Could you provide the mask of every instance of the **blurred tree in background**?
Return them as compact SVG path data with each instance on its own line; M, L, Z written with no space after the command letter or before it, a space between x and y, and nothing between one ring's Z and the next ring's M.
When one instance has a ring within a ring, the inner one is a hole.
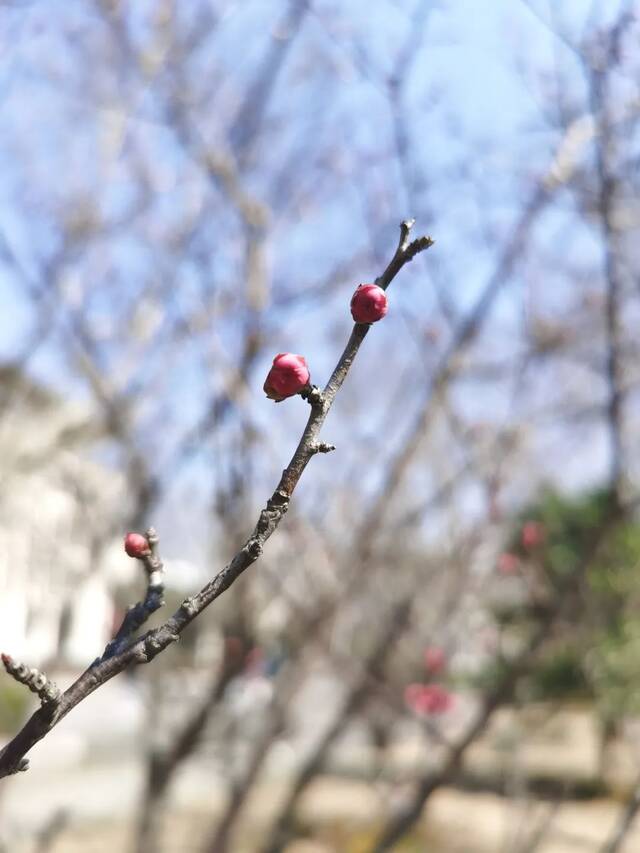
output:
M637 692L638 664L637 660L640 601L640 524L635 513L614 529L589 560L594 547L594 532L603 528L615 516L617 499L613 491L606 489L569 497L550 490L543 494L539 502L527 508L517 522L507 553L514 556L514 572L521 572L524 596L521 603L499 608L497 612L498 620L520 632L569 587L572 600L564 619L531 677L533 697L545 699L587 698L596 703L606 728L639 711Z

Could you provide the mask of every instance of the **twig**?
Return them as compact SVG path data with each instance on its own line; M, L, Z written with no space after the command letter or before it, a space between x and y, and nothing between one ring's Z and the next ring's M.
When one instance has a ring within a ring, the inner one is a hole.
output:
M163 564L157 552L158 538L155 528L151 527L144 533L149 545L149 553L140 558L147 574L147 591L144 599L128 609L121 625L115 636L106 647L102 657L95 661L94 665L104 661L124 650L133 635L148 619L154 612L164 605L164 573Z
M225 567L195 595L185 600L175 613L161 626L123 644L122 648L92 664L62 695L57 713L53 719L40 707L0 753L0 778L13 772L28 751L77 705L95 690L128 667L149 662L178 638L184 629L234 582L261 554L265 544L279 525L288 508L292 494L306 466L316 453L320 431L337 394L370 327L356 323L344 350L320 398L311 401L311 412L299 443L274 492L261 512L255 528L242 547ZM415 255L429 247L433 241L426 237L408 242L413 220L402 222L399 244L391 261L376 283L386 289L397 274Z

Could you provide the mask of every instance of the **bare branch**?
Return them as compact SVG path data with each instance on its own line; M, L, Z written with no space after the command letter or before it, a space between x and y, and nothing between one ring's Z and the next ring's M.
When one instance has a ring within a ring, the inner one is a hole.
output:
M185 600L175 613L161 626L123 644L123 648L91 665L63 694L54 719L42 708L35 712L22 729L0 752L0 777L13 773L28 751L77 705L95 690L128 667L149 662L178 638L181 633L200 613L233 584L236 579L259 558L267 541L279 525L288 508L291 496L303 472L316 451L320 431L336 396L370 327L357 323L323 392L310 400L311 412L299 443L274 492L263 509L252 533L230 562L195 595ZM433 244L429 237L408 242L413 220L402 222L399 245L391 261L377 282L386 288L402 268L418 253Z

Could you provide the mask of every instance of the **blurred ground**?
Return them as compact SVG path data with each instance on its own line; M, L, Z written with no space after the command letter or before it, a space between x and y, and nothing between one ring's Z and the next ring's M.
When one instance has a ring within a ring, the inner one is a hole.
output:
M492 794L471 794L444 788L434 797L418 831L404 844L397 847L399 851L433 851L437 853L491 853L508 848L509 838L513 843L522 826L523 812L514 817L513 802ZM303 817L309 817L319 838L290 844L286 853L339 853L349 851L365 853L379 807L379 798L367 784L325 777L318 780L305 799ZM538 849L541 853L596 853L611 833L619 812L619 806L611 800L565 803L554 813L547 838ZM128 850L133 836L133 827L131 821L85 821L62 833L52 849L52 853L103 853ZM201 803L200 809L167 816L162 853L199 852L217 805ZM262 789L260 805L252 813L250 834L255 839L262 825L258 817L266 817L269 805L275 802L273 790ZM621 853L633 853L640 848L640 827L629 833ZM545 807L535 803L528 806L527 816L543 819ZM16 853L27 853L33 850L33 842L18 843L10 849Z
M466 783L477 790L443 789L434 796L414 837L398 850L431 850L446 853L478 853L500 850L518 850L519 832L548 820L548 834L540 853L597 852L612 830L621 809L612 792L622 797L632 783L636 766L631 740L619 740L611 752L606 781L610 796L587 797L590 790L596 791L603 781L598 776L598 729L593 712L583 707L556 709L542 704L517 712L510 708L498 714L490 730L470 752L465 767ZM98 853L130 850L142 774L140 756L143 709L136 686L121 678L97 693L33 753L33 770L5 783L0 795L3 832L11 853L33 852L34 820L42 827L60 810L66 810L71 821L52 849L57 853ZM342 851L364 853L382 810L393 806L402 796L411 778L430 760L419 741L408 732L393 748L390 763L395 779L373 778L373 757L362 732L354 729L336 752L331 767L334 775L321 776L304 797L299 821L317 838L290 846L291 853ZM177 780L164 834L166 851L196 851L224 803L224 787L212 772L210 750L204 749L200 758L188 764ZM247 849L251 849L251 837L265 826L286 789L283 779L292 757L304 750L304 742L293 740L279 750L249 804ZM640 849L640 825L622 849L628 853ZM467 717L473 700L461 698L458 714Z

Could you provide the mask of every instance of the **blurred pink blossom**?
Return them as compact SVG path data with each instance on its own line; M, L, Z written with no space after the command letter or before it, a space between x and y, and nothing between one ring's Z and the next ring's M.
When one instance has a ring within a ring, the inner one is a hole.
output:
M422 715L437 715L449 711L453 704L454 698L452 694L440 684L425 684L413 683L405 687L404 698L406 706L415 713Z

